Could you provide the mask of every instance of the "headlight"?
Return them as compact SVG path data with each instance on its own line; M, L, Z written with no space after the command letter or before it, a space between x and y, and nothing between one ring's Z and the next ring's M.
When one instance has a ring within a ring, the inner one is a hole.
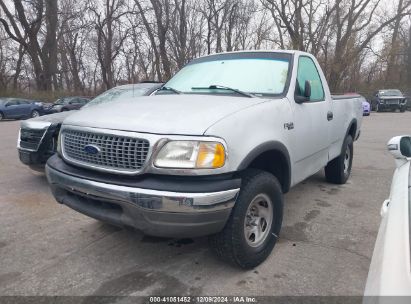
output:
M161 168L190 169L215 169L223 167L225 163L225 148L221 143L215 142L185 141L170 141L159 152L154 162L154 166Z

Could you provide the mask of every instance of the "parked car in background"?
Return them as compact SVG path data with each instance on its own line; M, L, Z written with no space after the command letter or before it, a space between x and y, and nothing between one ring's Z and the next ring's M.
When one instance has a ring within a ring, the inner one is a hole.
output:
M20 131L18 137L18 151L21 162L27 165L34 170L40 171L44 171L44 166L48 158L56 152L56 143L60 127L64 119L76 111L56 113L21 122ZM113 88L101 94L85 105L86 108L100 104L111 102L115 102L124 99L150 95L162 86L162 83L142 83L138 84L125 85Z
M94 218L119 226L131 226L148 235L176 238L210 236L211 247L223 259L243 268L252 268L263 262L270 254L277 242L282 224L284 200L283 196L290 188L324 168L327 181L338 184L345 184L351 175L354 142L359 136L363 117L360 96L332 96L320 65L312 55L298 51L246 51L216 54L195 59L183 68L152 97L143 97L137 102L127 99L115 103L86 108L66 118L61 128L58 152L47 161L46 172L53 194L58 202Z
M395 158L396 168L393 178L389 198L382 204L381 213L382 218L372 258L365 290L365 304L372 303L410 303L411 289L411 243L411 173L410 169L411 153L411 136L398 136L390 140L388 144L388 149ZM404 298L398 297L396 302L393 298L389 298L386 296L406 296L409 298Z
M363 97L362 100L363 116L369 116L371 113L371 106L369 102Z
M64 97L57 100L57 101L53 103L51 109L50 108L50 113L56 113L65 111L76 110L80 109L82 107L87 104L90 100L90 98L84 97Z
M42 102L24 99L16 98L0 98L0 121L4 119L11 119L32 118L37 117L42 115L46 113L46 109L44 104Z
M402 94L400 90L394 89L390 89L388 90L380 90L374 94L371 101L371 105L373 110L379 112L387 110L395 111L400 109L400 112L405 112L407 104L407 98Z

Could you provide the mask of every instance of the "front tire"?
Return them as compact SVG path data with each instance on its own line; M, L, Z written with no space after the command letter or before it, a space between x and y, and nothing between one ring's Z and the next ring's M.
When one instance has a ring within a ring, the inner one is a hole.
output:
M343 144L343 148L340 156L328 163L328 164L325 168L325 175L328 182L336 184L345 184L349 178L351 174L353 155L354 150L353 147L353 138L349 134L345 139Z
M269 173L255 169L246 171L242 179L242 183L241 190L226 226L220 233L209 237L210 246L219 257L233 264L245 269L254 268L263 262L271 253L276 243L281 228L283 215L283 195L281 186L276 177Z
M31 113L30 117L33 118L40 116L40 114L37 110L33 110Z

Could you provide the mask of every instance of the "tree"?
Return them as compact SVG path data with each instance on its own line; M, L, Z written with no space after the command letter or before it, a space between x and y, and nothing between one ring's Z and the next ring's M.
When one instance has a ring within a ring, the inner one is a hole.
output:
M369 43L384 29L398 19L409 14L410 2L402 6L400 10L392 14L385 12L385 17L376 16L376 12L379 7L380 1L366 0L353 1L347 0L335 0L335 12L333 16L333 31L335 31L335 44L333 56L330 63L331 68L328 78L330 87L332 91L338 91L341 85L342 80L347 77L348 69L353 58L358 58L362 51L369 47Z
M112 88L116 84L115 77L116 72L114 66L114 61L120 53L124 43L129 35L130 29L123 26L122 21L122 17L128 14L126 0L104 0L104 6L101 10L99 3L101 2L90 2L89 9L93 15L94 23L97 39L96 43L97 47L97 56L101 71L102 79L106 89Z
M406 64L407 70L407 79L408 84L411 84L411 22L408 31L408 40L407 57L407 66ZM410 89L411 91L411 88L408 89ZM411 85L409 86L411 87Z
M30 57L34 71L36 84L39 90L50 90L56 87L57 82L56 78L57 66L57 47L56 32L58 13L57 1L51 0L36 0L29 2L18 0L13 0L16 16L10 12L4 0L0 0L0 6L4 13L6 18L0 18L0 21L9 37L18 43L21 47ZM44 19L46 22L46 27L44 37L41 31ZM29 15L28 12L34 12Z

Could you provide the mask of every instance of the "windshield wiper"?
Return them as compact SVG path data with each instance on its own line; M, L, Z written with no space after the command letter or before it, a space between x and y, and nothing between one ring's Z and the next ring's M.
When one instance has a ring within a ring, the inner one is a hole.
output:
M182 94L184 93L171 87L164 86L162 87L157 91L168 91L178 94Z
M253 98L255 97L255 95L241 91L241 90L236 89L225 86L217 85L211 85L208 87L193 87L190 89L194 90L198 90L213 89L211 90L219 89L224 90L231 91L246 97Z

